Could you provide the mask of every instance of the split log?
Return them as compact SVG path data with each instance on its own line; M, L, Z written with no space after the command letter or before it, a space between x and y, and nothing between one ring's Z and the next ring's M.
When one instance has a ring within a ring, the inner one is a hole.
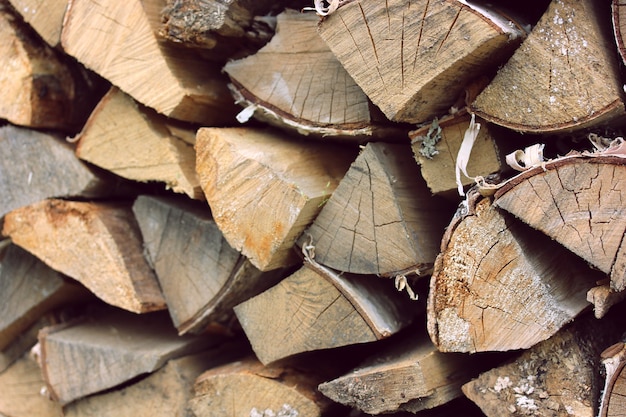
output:
M52 268L82 283L97 296L109 304L138 313L164 309L166 306L156 278L143 256L140 232L129 206L124 204L76 202L57 200L46 200L39 203L15 210L5 216L3 234L12 238L13 242L32 253Z
M0 118L5 119L15 124L37 128L57 129L67 132L73 132L80 127L88 115L98 96L97 90L89 86L89 78L84 70L67 59L40 39L15 13L11 6L4 0L0 4L0 65L3 69L0 75L0 89L4 92L0 104Z
M60 45L60 39L63 20L68 3L68 0L47 0L43 2L40 0L8 0L19 14L21 15L24 21L30 25L47 44L54 48Z
M302 246L310 239L315 247L316 262L339 271L387 276L412 273L422 275L429 272L437 255L444 229L454 211L447 201L432 197L412 156L408 145L377 143L368 143L330 197L313 223L297 242Z
M424 122L447 113L470 80L482 75L507 57L518 46L525 34L515 23L491 11L459 1L420 2L360 0L346 3L320 23L320 34L348 72L368 96L390 120L414 123Z
M47 312L57 307L85 297L87 292L80 286L67 280L59 273L53 270L34 256L15 245L5 241L0 243L4 247L0 248L0 304L3 312L0 316L0 351L4 350L9 344Z
M505 184L496 194L495 205L513 214L534 228L541 231L588 262L592 265L611 277L611 288L615 291L626 290L626 245L624 236L626 235L626 207L623 203L622 193L626 188L626 159L618 156L586 157L576 154L569 157L560 158L526 171Z
M482 409L487 416L492 417L530 415L553 416L595 416L602 383L599 369L600 365L600 353L625 327L620 315L616 315L609 319L598 320L589 314L578 319L555 335L524 352L512 362L487 371L474 380L463 386L463 392Z
M388 140L391 128L386 129L376 121L368 98L341 65L317 32L318 17L313 14L302 14L290 9L277 16L276 34L269 43L255 54L226 64L223 70L230 76L233 94L239 103L248 108L241 113L253 111L255 118L311 136L338 137L353 141L361 141L381 136ZM396 133L397 138L403 136Z
M586 293L603 274L589 268L586 263L549 238L494 207L487 198L477 202L469 201L469 211L462 206L449 226L433 271L428 302L428 330L438 350L461 352L502 351L528 348L551 336L590 305L586 302Z
M319 417L325 414L332 406L331 402L321 395L315 388L321 380L318 372L309 367L305 372L290 364L264 366L252 357L243 360L209 370L198 377L195 384L193 397L190 402L190 407L196 417L249 416L253 417L270 416L296 416Z
M78 137L76 153L79 158L128 179L141 182L155 181L165 183L166 188L196 199L204 199L195 170L195 154L193 147L195 140L195 131L190 127L182 126L137 103L128 95L113 86L96 107Z
M445 116L440 120L435 119L432 123L410 132L411 143L414 156L420 167L422 175L432 194L458 198L455 170L458 153L466 131L469 127L471 119L466 110L462 110L454 115ZM472 177L482 176L486 177L503 169L503 164L500 157L500 151L495 138L486 123L481 123L481 128L472 148L467 169L468 174ZM474 179L462 176L461 181L463 186L474 185Z
M233 309L258 359L265 364L300 353L376 341L391 336L409 324L420 311L419 304L413 304L402 294L397 293L390 281L373 276L339 275L326 268L304 266L270 289L238 305Z
M188 405L191 395L194 381L202 372L230 361L234 360L241 349L228 343L224 348L217 347L197 354L169 360L162 368L138 382L121 389L87 397L72 403L64 407L64 417L157 417L192 416Z
M35 346L38 340L38 332L45 327L61 323L60 322L56 311L45 314L34 323L15 338L0 352L0 373L4 372L10 366L20 358L34 346Z
M220 75L218 66L203 60L190 51L159 42L155 34L160 21L160 12L166 1L156 0L145 1L135 0L126 2L122 8L116 0L97 1L89 0L71 1L66 14L62 35L62 45L66 52L140 102L167 116L177 119L210 125L230 123L234 121L235 107L227 88L224 76Z
M320 384L318 388L325 395L335 401L374 415L402 411L414 413L440 406L462 396L461 386L469 381L487 367L484 360L458 353L440 353L429 339L424 329L424 333L405 335L352 371L333 380Z
M61 138L48 134L9 125L0 127L0 196L0 217L15 209L29 205L51 197L80 197L89 198L109 196L123 192L113 179L92 169L78 159L70 145L63 142Z
M473 112L486 120L518 131L543 133L571 131L601 125L626 115L622 98L622 85L615 48L606 35L606 19L602 7L592 0L553 0L549 7L528 37L471 106Z
M604 365L606 377L604 387L601 398L601 405L598 417L616 417L621 416L626 408L626 375L623 370L626 363L626 344L623 342L619 342L606 349L601 353L602 364Z
M211 209L215 221L231 246L240 251L259 269L265 271L296 263L298 259L293 250L294 242L320 211L324 202L330 196L356 156L356 148L300 141L296 138L268 130L255 130L243 128L203 128L198 131L196 147L197 158L196 165L201 185Z
M61 405L45 396L41 394L42 390L45 386L38 364L26 353L8 369L0 374L0 415L10 417L62 417L63 413Z
M39 335L42 373L50 396L61 404L67 404L82 397L114 387L139 375L153 372L160 368L170 359L194 353L223 342L225 338L214 335L201 337L178 336L164 313L155 313L143 315L136 315L119 310L105 310L92 313L91 317L78 322L64 324L43 329Z
M149 260L155 271L174 324L180 334L201 332L211 321L228 322L233 316L232 308L236 305L274 285L282 277L279 269L274 272L262 273L252 265L244 256L229 246L212 218L206 205L199 206L186 201L145 196L140 196L133 205L133 210L141 231Z

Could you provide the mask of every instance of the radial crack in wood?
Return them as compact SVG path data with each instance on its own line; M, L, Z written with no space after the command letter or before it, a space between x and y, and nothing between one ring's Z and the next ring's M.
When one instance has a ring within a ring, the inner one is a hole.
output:
M502 351L528 348L550 337L589 306L585 294L603 274L589 268L586 263L549 238L495 208L487 198L475 204L471 202L469 214L462 218L455 217L442 244L442 252L437 258L431 280L428 304L428 330L433 341L439 350L446 352Z
M477 115L489 121L521 132L563 132L596 126L626 115L622 99L622 82L619 73L615 48L605 34L604 12L598 2L591 0L553 0L546 12L520 47L501 69L491 83L477 98L471 107Z
M459 1L431 1L409 2L394 0L382 2L375 0L359 0L348 3L321 21L319 30L322 37L354 80L390 120L404 122L419 123L448 112L468 82L506 58L521 41L525 33L513 23L493 12Z
M2 234L11 237L14 243L29 251L51 267L80 282L97 296L109 304L138 313L164 309L166 306L155 275L143 256L140 231L129 206L123 204L76 202L60 200L46 200L39 203L15 210L6 215Z

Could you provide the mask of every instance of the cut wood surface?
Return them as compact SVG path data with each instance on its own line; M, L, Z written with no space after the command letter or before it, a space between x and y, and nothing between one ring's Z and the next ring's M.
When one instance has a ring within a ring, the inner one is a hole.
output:
M320 211L323 204L330 196L356 156L355 147L334 146L326 143L304 142L294 136L289 136L276 131L241 128L201 128L196 137L197 169L201 185L211 209L215 221L231 246L240 251L258 268L263 271L279 268L299 261L293 251L294 242Z
M471 118L464 109L457 114L444 117L409 133L411 139L412 149L416 160L420 166L422 176L433 194L447 196L457 196L457 185L455 175L455 170L458 153L466 131L469 127ZM468 173L471 177L484 176L500 171L503 167L496 139L491 132L487 123L481 123L481 127L473 145L467 168ZM462 175L461 182L463 186L474 185L474 179Z
M124 204L77 202L51 199L15 210L6 215L2 232L6 236L10 236L14 243L32 253L54 269L80 282L101 299L112 305L138 313L164 309L166 306L155 275L143 256L141 235L129 205Z
M102 76L138 101L169 117L192 122L205 123L209 125L234 122L235 107L223 77L216 65L202 60L192 52L159 42L155 34L160 20L160 12L166 1L152 0L143 2L139 0L127 1L122 8L116 0L97 1L87 0L71 1L66 14L62 36L62 43L64 50L86 66Z
M87 292L80 286L66 278L26 251L13 244L1 242L0 255L0 305L2 305L2 315L0 315L0 351L4 350L9 344L38 320L46 312L59 306L85 298Z
M233 83L233 89L243 105L254 111L255 117L278 126L285 126L306 135L354 137L360 138L374 135L377 127L373 120L368 98L350 76L317 33L319 18L314 14L305 14L289 9L277 16L276 34L269 43L253 55L226 64L224 70L230 77Z
M415 413L442 405L462 396L461 386L477 375L479 370L487 368L487 364L479 359L458 353L440 353L424 333L405 335L393 345L389 346L352 371L333 380L320 384L319 389L322 393L335 401L374 415L406 410Z
M626 363L626 346L624 342L620 341L606 349L601 354L601 361L604 366L605 374L605 382L601 397L600 410L598 414L599 417L616 417L621 416L626 408L626 374L623 370Z
M408 298L394 289L392 281L374 276L366 276L327 274L322 275L312 268L304 266L270 289L236 306L235 313L256 355L262 363L267 364L299 353L376 341L390 336L409 324L420 310L417 304L407 305Z
M580 129L603 124L626 114L621 97L623 93L615 48L604 32L608 24L604 22L606 10L593 0L553 0L545 13L528 37L471 106L473 112L491 122L516 130L526 132L554 132Z
M431 280L428 304L428 330L435 345L442 351L472 352L526 349L551 336L589 306L585 294L603 275L589 268L586 263L549 238L495 208L487 198L476 202L469 202L469 212L463 217L456 217L451 224L442 243L442 252L437 258Z
M3 69L0 75L0 89L4 92L0 104L0 117L18 125L67 131L73 131L82 124L89 111L88 103L94 99L86 81L85 73L57 51L44 42L16 15L9 4L3 1L0 5L0 65Z
M202 374L196 381L190 407L196 417L249 416L253 417L270 416L296 416L319 417L325 414L331 406L330 402L314 388L321 381L319 372L310 367L304 371L287 364L264 366L252 357L223 366L214 368Z
M320 213L298 242L302 246L311 240L315 248L316 261L335 270L361 274L373 274L387 276L409 273L423 274L431 269L439 248L444 229L454 211L447 202L431 196L407 145L378 143L368 143L353 164L323 207Z
M459 1L415 2L409 3L399 0L382 2L375 0L359 0L348 2L322 21L319 33L354 80L390 120L414 123L423 122L447 113L470 80L484 73L506 57L522 40L524 32L513 23L495 13Z
M513 214L534 228L541 231L591 264L611 277L611 288L616 291L626 290L626 245L624 237L626 232L626 207L623 203L622 193L626 188L626 159L616 156L607 156L588 158L574 156L570 158L562 158L527 171L510 181L496 193L495 205Z
M113 179L97 173L77 158L71 146L57 136L10 125L0 127L0 196L0 217L15 209L32 204L51 197L84 197L88 198L109 196L115 193L118 187Z
M121 389L90 396L67 405L64 409L64 417L158 417L191 416L188 404L191 397L194 381L202 372L236 358L237 351L241 350L228 345L224 345L229 351L218 347L196 354L169 360L162 368L142 380Z
M56 402L41 394L42 388L45 388L45 383L41 375L40 369L37 363L26 353L8 369L0 374L0 415L10 417L63 417L62 406Z
M8 0L25 21L27 23L52 47L57 47L60 43L60 39L63 20L68 3L68 0L46 0L45 2L41 0Z
M150 197L146 195L138 198L133 206L133 211L140 227L145 247L151 264L154 268L174 324L181 334L202 331L211 320L226 322L233 316L232 307L274 285L282 275L275 273L262 273L237 251L229 246L212 218L208 207L189 203L179 199Z
M488 417L531 415L542 416L596 416L598 401L602 384L600 372L600 353L619 334L625 329L621 316L622 312L610 319L598 320L588 315L572 323L549 339L542 342L524 352L512 362L492 369L482 374L476 379L463 386L463 392L482 409Z
M118 385L139 375L153 372L160 368L170 359L198 352L204 349L224 342L224 337L215 335L200 337L178 336L164 312L141 315L137 315L119 310L103 310L82 321L49 327L39 333L42 372L51 397L62 404L67 404L77 399Z
M167 188L195 199L204 199L195 170L195 153L193 147L195 140L195 130L185 126L176 126L175 122L139 104L114 86L95 108L82 131L77 137L79 141L76 148L76 153L79 158L128 179L141 182L163 182Z

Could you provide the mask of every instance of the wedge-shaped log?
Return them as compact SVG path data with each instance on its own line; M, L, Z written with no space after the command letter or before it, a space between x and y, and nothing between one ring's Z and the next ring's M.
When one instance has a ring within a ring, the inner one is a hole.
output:
M41 394L42 387L45 387L45 383L42 377L40 369L36 361L31 358L28 353L23 356L4 372L0 373L0 391L3 393L0 396L0 414L13 417L62 417L63 413L61 405L45 396Z
M485 361L459 353L440 353L429 339L424 328L423 333L418 335L411 333L396 340L396 344L388 346L378 354L350 372L333 380L320 384L318 388L323 394L336 401L373 415L400 411L408 411L414 413L439 406L462 396L461 386L477 375L480 370L486 369Z
M298 243L305 246L311 239L315 249L316 261L331 268L345 272L391 276L413 272L422 274L430 270L437 254L445 226L453 213L453 208L446 201L431 195L412 156L409 145L377 143L368 143L350 168L309 229L303 234Z
M48 311L62 305L85 298L88 293L84 288L69 280L26 251L8 241L0 242L3 247L0 248L0 304L3 312L0 316L0 352L23 332L24 332Z
M203 128L198 131L196 146L197 160L196 165L201 185L211 209L215 221L231 246L240 251L258 268L263 271L274 269L298 262L293 250L294 242L320 211L325 200L330 196L356 156L356 148L320 143L303 142L275 131L240 128Z
M292 365L287 364L264 366L252 357L211 369L204 373L196 380L193 397L190 402L190 407L196 417L247 416L296 416L319 417L325 414L332 406L331 402L319 393L315 388L321 380L317 372L309 368L305 372Z
M0 104L0 117L18 125L39 128L55 129L67 132L75 132L87 117L97 95L87 81L86 72L43 41L17 16L9 5L4 3L0 5L0 65L3 69L0 75L0 89L4 92Z
M180 334L202 331L210 321L226 322L233 316L232 307L259 293L277 283L281 271L262 273L250 263L250 261L229 245L213 220L206 204L200 206L178 199L170 199L146 196L140 196L133 205L133 211L139 225L150 262L155 271L173 322Z
M403 294L396 292L391 281L372 276L360 276L348 274L339 275L325 268L321 271L304 266L270 289L235 307L235 313L259 360L265 364L299 353L375 341L391 336L410 323L421 310L416 304L406 305L412 302Z
M550 338L529 349L509 363L494 368L482 374L476 379L463 386L463 391L467 397L477 404L488 417L531 415L552 416L595 416L602 386L600 355L604 348L612 343L616 334L621 334L625 329L622 312L610 319L597 320L590 314L579 318Z
M525 41L471 106L473 112L491 122L524 132L562 132L591 127L625 115L624 105L621 98L623 84L620 78L615 47L605 35L606 26L604 13L594 0L553 0L545 13Z
M615 156L606 156L589 158L573 156L562 158L525 172L509 182L496 193L495 205L513 214L534 228L541 231L591 264L611 277L611 286L614 291L626 290L626 206L623 201L622 194L626 188L626 159Z
M461 1L432 1L408 2L397 0L382 2L375 0L359 0L348 2L322 21L320 25L320 34L354 80L390 120L418 123L446 113L455 102L467 83L508 56L521 41L525 33L513 23L493 12L469 5Z
M357 140L373 136L378 127L373 119L368 98L350 76L317 33L318 17L314 14L302 14L290 9L277 16L277 32L270 42L255 54L226 64L224 70L232 80L234 93L242 104L254 110L255 117L278 126L290 127L304 134L331 136L353 137Z
M177 119L211 125L233 122L234 107L224 79L216 65L205 61L190 51L159 42L156 35L160 21L160 12L166 1L156 0L143 1L135 0L126 2L122 8L116 0L97 1L89 0L71 1L66 13L62 35L62 45L66 52L140 102L167 116Z
M26 353L30 349L37 344L38 336L38 332L45 327L56 324L60 322L58 311L64 311L61 309L45 314L39 318L36 322L23 331L15 338L3 349L0 352L0 374L8 368Z
M62 28L62 24L66 9L68 4L68 0L48 0L44 2L37 0L8 0L15 9L30 26L52 47L56 47L60 45L60 39Z
M549 238L494 207L488 199L469 203L469 213L465 217L455 216L442 243L442 252L437 258L431 280L428 304L428 331L439 350L446 352L504 351L528 348L550 337L587 307L586 293L603 274L589 268L586 263Z
M222 347L229 349L226 353L223 348L216 347L196 354L169 360L162 368L138 382L120 389L90 396L74 402L64 407L64 417L87 417L91 416L106 417L166 417L191 415L188 403L191 398L193 383L197 377L208 369L218 366L235 359L238 348L228 344Z
M199 200L204 198L195 170L195 153L193 147L195 140L195 130L186 126L180 126L173 120L167 118L139 104L117 88L112 87L96 107L78 137L76 153L79 158L128 179L141 182L163 182L167 188L178 193L182 193Z
M32 204L51 197L92 197L112 195L116 189L116 183L112 179L94 171L76 157L72 148L59 137L27 129L7 125L0 128L0 196L0 217L15 209Z
M194 353L224 341L224 337L214 335L201 337L178 336L164 312L141 315L137 315L119 310L99 311L83 321L46 328L40 332L39 341L41 348L41 367L48 391L52 398L62 404L67 404L79 398L114 387L139 375L156 371L170 359Z
M97 296L109 304L131 311L139 313L162 309L166 306L154 273L144 258L140 232L129 205L123 204L76 202L52 199L15 210L6 215L2 232L6 236L10 236L14 243L30 252L54 269L80 282Z

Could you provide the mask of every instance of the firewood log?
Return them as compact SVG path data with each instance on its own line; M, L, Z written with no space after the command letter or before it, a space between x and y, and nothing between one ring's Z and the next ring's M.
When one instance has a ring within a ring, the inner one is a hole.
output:
M250 357L239 361L211 369L199 376L195 383L193 397L190 402L190 407L196 417L249 416L253 417L270 416L296 416L321 417L333 404L316 390L316 386L321 380L318 372L309 367L304 372L298 368L288 364L279 364L264 366L254 358Z
M77 138L76 154L81 159L128 179L141 182L156 181L165 183L166 188L196 199L204 199L195 170L195 154L193 147L195 140L195 130L190 127L177 125L175 121L158 114L153 110L137 103L129 96L113 86L96 107Z
M600 417L617 417L623 414L623 410L626 409L626 403L625 399L626 393L626 375L623 370L626 362L626 347L625 342L621 341L605 349L601 354L601 360L605 370L605 381L604 388L602 392L600 411L597 415Z
M359 409L366 413L375 415L400 411L409 411L413 413L440 406L462 396L461 386L487 368L486 364L492 362L458 353L440 353L429 339L424 328L422 333L412 333L404 335L359 366L348 373L333 380L322 383L318 388L323 394L337 402Z
M626 230L626 210L621 197L621 192L626 185L623 179L626 174L626 159L616 156L586 157L578 154L570 157L559 158L535 168L530 169L505 184L496 194L495 206L513 214L534 228L541 231L606 274L610 275L612 289L617 292L626 289L626 245L624 241Z
M0 250L0 305L2 305L2 315L0 315L0 351L4 350L9 344L38 320L45 313L59 306L78 300L82 297L87 298L88 292L81 286L67 279L60 274L26 251L8 241L3 241Z
M45 327L60 323L61 322L55 311L43 315L33 324L23 331L6 346L0 353L0 374L8 368L20 358L34 346L35 346L38 340L38 332Z
M45 388L45 383L43 379L37 362L26 353L8 369L0 374L0 415L11 417L62 417L63 413L61 405L42 394L42 388Z
M368 96L390 120L414 123L424 122L446 113L455 102L467 83L506 58L521 41L525 34L516 24L491 11L459 1L417 2L408 3L399 0L382 2L374 0L359 0L346 3L320 22L320 34L348 72Z
M590 305L586 302L586 293L603 274L589 268L586 263L549 238L494 207L488 199L472 198L466 207L462 207L452 221L442 242L441 253L437 258L431 280L428 304L428 330L435 345L442 351L472 352L526 349L551 336Z
M10 236L14 243L32 253L54 269L80 282L97 296L109 304L138 313L164 309L166 306L155 275L142 255L141 234L128 204L76 202L52 199L15 210L6 215L2 232L6 236Z
M471 120L465 109L456 114L443 117L409 133L414 157L420 166L421 174L433 194L450 198L453 197L458 198L455 170L458 153ZM500 157L500 150L492 133L487 123L482 122L480 130L472 148L467 169L468 174L473 177L481 176L486 177L503 169L503 164ZM474 179L462 176L460 181L463 186L473 185Z
M139 375L154 372L160 368L170 359L198 352L223 342L226 338L216 335L200 337L178 336L164 312L138 315L120 310L105 309L101 311L95 311L85 319L43 329L39 335L41 369L50 397L62 404L67 404L82 397L114 387Z
M188 405L192 392L193 384L196 378L206 370L236 359L242 349L231 344L226 344L222 347L217 347L195 354L169 360L162 368L145 378L124 388L90 396L74 402L64 407L64 417L159 417L188 416L192 415Z
M318 17L313 14L302 14L290 9L277 16L277 32L270 42L255 54L226 64L223 70L231 77L233 94L242 105L248 107L247 111L254 111L255 117L280 127L289 128L305 135L341 138L356 141L383 136L389 141L391 128L385 129L381 123L377 123L368 98L341 65L317 32ZM396 139L403 136L396 133Z
M609 319L598 320L589 314L576 320L550 338L534 346L509 363L492 369L482 374L476 379L463 386L463 392L482 409L488 417L531 415L552 416L595 416L601 389L600 360L600 353L615 337L626 329L622 319L623 311Z
M316 261L335 270L361 274L375 274L385 276L414 273L421 275L430 272L439 248L444 229L454 211L448 202L431 196L407 145L378 143L368 143L323 207L319 215L298 241L301 246L311 240L315 248Z
M179 200L144 196L140 196L133 205L133 211L139 225L150 262L154 269L174 324L180 334L202 331L211 321L228 322L233 316L232 307L274 285L282 277L281 270L263 273L253 266L243 255L229 246L211 216L208 207L204 204L200 206Z
M0 118L5 119L14 124L37 128L55 129L67 132L75 132L83 123L98 97L96 88L90 88L88 75L84 69L64 57L59 51L55 50L39 38L36 33L21 20L6 0L0 1L0 65L3 69L0 78L0 89L4 92L0 104Z
M600 125L625 115L624 105L622 101L622 82L619 73L615 48L604 31L609 22L600 5L592 0L553 0L548 9L521 46L500 70L494 79L477 98L471 107L477 115L489 121L521 132L557 132L570 131Z
M44 41L53 48L59 46L63 20L68 3L68 0L48 0L44 2L37 0L8 0L25 21L33 28Z
M285 135L275 131L244 128L203 128L198 131L196 142L196 166L201 184L216 223L232 247L242 252L260 270L265 271L294 264L299 261L293 250L294 242L320 211L325 200L330 196L356 156L356 148L320 143L299 141L297 137Z
M404 294L397 293L390 281L373 276L359 276L351 274L338 274L326 268L304 266L270 289L236 306L235 313L258 359L265 364L299 353L369 342L384 339L404 328L422 311L417 304L412 304Z
M97 1L80 0L71 2L66 13L62 35L62 46L66 52L140 102L167 116L177 119L211 125L233 123L235 107L218 66L203 60L190 51L160 42L155 33L160 22L160 12L165 4L165 0L140 1L136 0L125 2L123 6L116 0Z
M51 197L78 197L89 198L110 196L126 192L113 179L91 168L77 158L71 146L63 142L61 138L53 135L17 127L10 125L0 127L0 196L0 217L15 209L32 204Z

